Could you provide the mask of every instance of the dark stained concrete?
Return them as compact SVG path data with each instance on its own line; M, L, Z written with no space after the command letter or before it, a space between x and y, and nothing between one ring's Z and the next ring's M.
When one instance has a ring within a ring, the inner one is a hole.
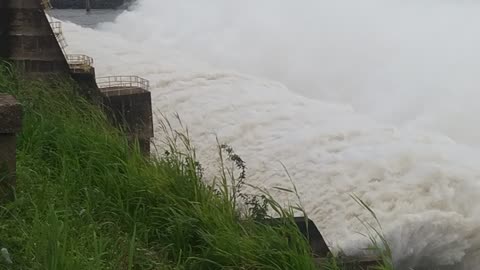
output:
M22 72L35 74L36 73L69 73L69 67L55 36L41 4L40 0L2 0L0 3L0 58L8 59L17 65L18 70Z
M152 112L150 92L139 88L102 89L106 92L100 92L95 77L95 71L93 67L86 69L82 68L78 69L69 65L46 16L40 0L0 0L0 58L8 59L15 64L19 71L29 76L60 75L70 76L79 84L80 93L94 103L105 107L113 124L125 130L131 140L138 140L143 151L149 154L150 146L150 140L153 136Z
M114 87L110 88L104 88L100 90L105 97L104 102L108 114L113 123L123 129L128 134L130 139L134 140L137 139L140 145L141 150L146 154L150 154L150 141L153 136L153 121L152 116L151 93L148 91L141 88L131 87Z
M91 101L97 105L102 105L104 101L104 95L100 91L97 85L95 77L95 70L93 67L87 71L79 70L71 72L71 76L76 82L79 86L81 90L80 94Z
M22 113L22 107L12 96L0 93L0 202L14 199L14 192L16 185L16 133L20 131L21 127Z

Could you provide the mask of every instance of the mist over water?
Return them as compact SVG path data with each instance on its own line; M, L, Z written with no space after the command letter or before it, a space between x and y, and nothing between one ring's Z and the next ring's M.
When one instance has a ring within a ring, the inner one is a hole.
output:
M368 113L378 119L399 124L437 130L463 142L477 144L480 130L471 128L470 124L479 112L476 105L476 86L480 81L477 71L480 67L480 28L476 28L480 3L472 1L386 1L376 0L356 1L350 0L328 1L303 0L301 3L271 0L261 1L250 0L225 3L220 0L208 1L168 1L146 0L139 3L138 11L121 17L116 25L108 27L117 31L124 31L126 27L136 25L141 17L141 27L126 35L129 39L150 42L163 46L178 48L217 66L279 80L293 90L307 96L349 104L359 111Z
M403 1L305 0L301 1L247 0L232 2L223 1L141 0L133 10L120 15L114 23L105 23L94 31L71 24L64 25L70 52L89 54L95 58L98 75L137 74L151 80L155 108L166 114L178 112L190 131L205 167L215 168L216 156L215 135L232 146L247 162L251 184L268 187L291 186L279 162L286 164L300 193L304 207L332 246L354 253L366 243L356 232L363 230L355 216L369 216L349 196L354 193L370 204L376 212L391 243L399 269L422 269L426 264L445 269L480 269L480 209L478 196L480 192L480 129L476 124L480 119L479 93L480 47L480 4L473 1ZM275 194L286 203L291 198L283 194Z

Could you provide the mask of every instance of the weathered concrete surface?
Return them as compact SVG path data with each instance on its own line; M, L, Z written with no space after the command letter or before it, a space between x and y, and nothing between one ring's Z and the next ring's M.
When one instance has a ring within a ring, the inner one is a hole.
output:
M118 87L114 88L100 89L105 96L104 103L107 110L107 113L114 124L125 130L131 139L138 139L142 151L146 154L150 153L150 141L154 134L153 129L152 109L151 100L151 93L148 91L140 88L130 87Z
M71 72L71 76L77 83L82 90L80 94L82 95L93 103L97 105L102 105L104 100L104 95L100 91L96 83L95 74L95 69L92 67L89 71L79 72L81 71L75 72Z
M90 1L92 9L113 9L126 6L129 3L134 1L126 0L92 0ZM54 8L65 9L86 9L86 0L51 0L52 5Z
M0 0L0 58L8 59L15 63L20 71L33 74L38 73L60 73L69 74L69 68L60 46L41 5L40 0Z
M22 113L22 106L11 96L3 94L0 94L0 202L13 199L14 194L14 190L16 186L16 178L15 174L16 170L16 133L20 131L21 127Z
M22 116L21 114L22 110L21 106L12 96L0 93L0 134L7 134L19 132L21 128L21 120Z

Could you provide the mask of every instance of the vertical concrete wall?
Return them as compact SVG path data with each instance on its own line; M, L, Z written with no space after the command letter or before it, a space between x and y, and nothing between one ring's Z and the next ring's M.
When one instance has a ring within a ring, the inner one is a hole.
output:
M12 19L11 17L11 13L7 8L7 7L10 3L13 0L4 0L0 1L0 58L7 58L10 54L10 48L9 43L5 37L9 36L11 27L10 27Z
M21 127L22 109L19 103L11 96L3 94L0 94L0 202L13 199L14 191L16 184L16 178L15 174L16 170L16 133L20 131Z
M106 93L100 93L95 78L95 72L93 68L84 72L72 71L52 29L41 4L41 0L0 0L0 58L8 59L15 63L20 72L30 75L59 74L68 75L75 79L80 87L81 93L95 103L99 104L104 103L109 110L113 123L124 128L132 138L137 138L145 152L149 152L150 140L153 136L152 113L150 92L140 89L123 89Z
M20 71L28 73L69 73L69 68L61 47L59 45L41 4L41 0L0 0L0 58L4 58L9 59L16 63Z
M150 141L153 136L153 121L152 116L151 93L146 90L138 88L120 88L116 89L109 89L102 93L105 95L104 102L107 112L113 123L125 130L131 139L138 139L142 152L146 154L150 154Z
M97 105L103 105L104 95L100 91L96 82L95 70L92 66L91 70L83 72L71 72L71 77L76 81L80 88L82 90L80 94L82 95L93 103Z

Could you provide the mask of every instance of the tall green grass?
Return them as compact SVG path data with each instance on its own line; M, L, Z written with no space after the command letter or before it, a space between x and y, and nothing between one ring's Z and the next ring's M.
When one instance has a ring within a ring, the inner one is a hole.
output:
M216 186L206 185L202 178L202 168L197 162L188 136L177 132L164 121L163 130L166 134L165 154L161 157L145 159L136 146L131 146L121 132L110 125L101 110L78 95L76 87L68 78L50 78L46 80L21 80L7 64L0 64L0 91L12 94L22 103L24 110L23 130L18 136L16 201L0 207L0 248L8 249L12 263L0 256L0 269L46 269L50 270L119 269L317 269L306 240L298 231L293 222L293 209L284 209L268 194L258 197L242 194L241 188L245 180L241 159L227 146L219 146L219 153L225 155L222 160L223 171ZM265 208L272 209L285 220L283 226L268 226L258 221L267 215ZM338 269L336 259L332 257L322 269ZM238 209L239 199L247 206L247 212ZM235 166L241 172L237 177L230 169Z
M110 126L102 112L75 93L75 86L64 78L44 80L21 80L8 66L0 65L0 91L14 95L24 106L23 130L18 137L17 189L15 202L0 207L0 247L8 248L13 264L8 264L0 258L0 269L47 269L51 270L100 269L314 269L314 264L305 240L290 221L281 227L268 227L244 215L240 221L237 209L229 191L206 186L201 178L201 171L192 152L181 152L172 144L167 154L161 158L145 159L136 148L132 149L120 131Z

